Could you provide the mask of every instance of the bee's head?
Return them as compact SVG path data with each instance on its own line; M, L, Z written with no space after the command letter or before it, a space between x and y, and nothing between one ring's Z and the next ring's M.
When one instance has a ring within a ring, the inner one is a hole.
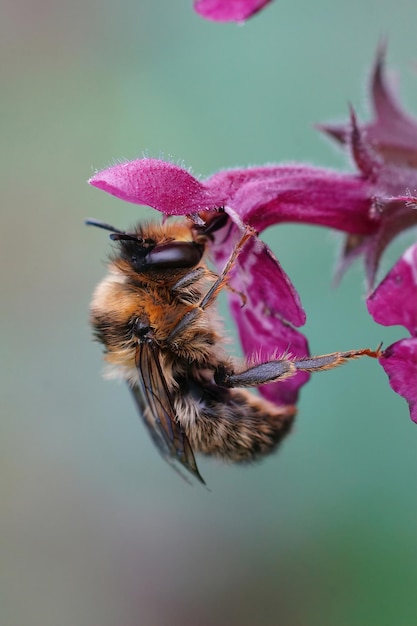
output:
M152 228L146 228L151 232L145 233L146 229L139 226L136 232L125 232L104 223L90 219L85 222L89 225L93 225L111 231L110 238L120 244L120 257L131 266L134 271L138 273L173 271L184 269L190 269L199 264L204 252L205 244L192 240L183 240L183 229L173 225L169 236L162 236L158 226L154 227L155 233L152 237ZM176 238L177 231L180 236L177 240ZM190 233L189 227L185 231Z
M189 269L195 267L201 260L204 250L204 246L193 241L188 242L176 240L166 243L159 244L150 240L136 239L121 239L121 255L132 267L136 272L143 273L150 271L156 271L158 272L166 270Z

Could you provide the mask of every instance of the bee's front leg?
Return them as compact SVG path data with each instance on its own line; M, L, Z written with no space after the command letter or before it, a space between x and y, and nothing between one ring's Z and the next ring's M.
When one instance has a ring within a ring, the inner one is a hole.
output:
M208 291L197 305L187 312L170 333L167 339L168 343L174 343L177 338L187 326L196 320L208 307L214 303L219 293L227 284L228 275L244 246L249 239L256 234L254 230L247 226L238 242L233 249L231 254L221 274L217 276L213 272L212 276L216 277L215 281ZM194 277L200 278L198 267L185 277L177 282L173 287L178 290L178 285L183 279L187 283L187 276L191 277L191 282L198 280ZM243 305L246 301L246 297L240 293Z
M205 268L200 266L194 269L189 272L184 276L177 281L169 290L173 293L181 292L181 290L188 288L201 279L208 272Z
M293 376L299 371L313 372L326 370L335 368L349 360L366 356L373 358L378 358L381 354L380 346L375 350L365 349L342 352L336 352L324 355L316 356L309 356L297 358L284 357L280 359L273 360L253 366L239 373L229 371L223 366L217 369L214 377L215 381L219 386L231 388L236 387L253 387L281 380L281 381Z

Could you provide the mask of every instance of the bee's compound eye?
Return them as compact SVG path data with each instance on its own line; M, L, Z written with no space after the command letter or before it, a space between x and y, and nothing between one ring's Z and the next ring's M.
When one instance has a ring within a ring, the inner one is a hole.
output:
M159 270L183 268L190 268L196 266L200 261L204 251L204 247L194 242L189 242L175 241L168 243L159 245L150 250L146 256L145 265L147 268Z

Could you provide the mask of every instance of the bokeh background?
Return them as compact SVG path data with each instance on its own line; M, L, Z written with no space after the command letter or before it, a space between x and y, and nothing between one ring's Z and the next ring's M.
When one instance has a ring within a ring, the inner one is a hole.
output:
M250 468L237 468L201 458L198 464L212 492L185 484L161 461L142 427L125 386L101 380L101 348L92 342L88 321L89 294L103 274L109 245L106 233L83 227L84 217L96 217L123 228L153 213L150 209L128 205L87 186L86 181L95 169L145 154L183 162L203 177L223 167L295 160L342 168L345 159L314 131L314 122L344 118L351 101L364 119L368 114L365 85L379 39L389 38L388 65L401 71L401 95L409 110L416 112L416 0L276 1L244 26L207 23L193 13L191 0L72 0L2 0L0 7L1 93L1 258L0 623L5 626L170 626L185 624L243 626L413 626L416 622L416 427L410 422L406 403L389 389L384 372L371 360L358 361L336 371L316 375L302 392L296 429L277 454ZM340 238L336 234L312 227L282 226L264 234L298 289L309 317L305 329L315 353L386 344L405 335L403 329L376 327L365 312L362 268L356 264L336 290L330 286ZM384 259L385 271L413 237L410 233L390 248Z

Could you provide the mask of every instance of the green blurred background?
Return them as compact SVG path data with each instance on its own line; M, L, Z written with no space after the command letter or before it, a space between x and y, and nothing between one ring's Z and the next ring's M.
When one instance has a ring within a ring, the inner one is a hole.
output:
M401 94L409 109L417 112L415 81L417 5L414 0L276 1L244 26L212 24L192 13L192 0L90 0L66 2L2 0L0 25L2 137L1 164L2 215L1 254L1 542L0 623L5 626L170 626L185 624L243 626L413 626L416 622L416 427L410 422L406 403L389 389L383 370L370 360L358 361L336 371L317 375L303 390L296 429L278 453L253 467L239 468L200 458L199 466L212 491L186 485L162 462L144 431L125 386L101 380L101 348L92 342L88 321L89 296L102 274L109 245L106 233L83 227L84 217L92 216L125 227L153 212L149 209L128 205L87 186L86 181L95 169L145 154L182 161L203 177L223 167L296 160L343 168L344 158L312 128L315 122L345 118L349 100L364 118L369 115L364 87L380 37L389 37L388 65L401 71ZM405 335L403 329L378 328L365 314L362 268L356 264L336 291L330 287L340 236L321 229L283 225L264 234L300 292L308 317L306 329L312 351L321 352L386 344ZM385 272L411 238L410 233L390 248L384 259Z

